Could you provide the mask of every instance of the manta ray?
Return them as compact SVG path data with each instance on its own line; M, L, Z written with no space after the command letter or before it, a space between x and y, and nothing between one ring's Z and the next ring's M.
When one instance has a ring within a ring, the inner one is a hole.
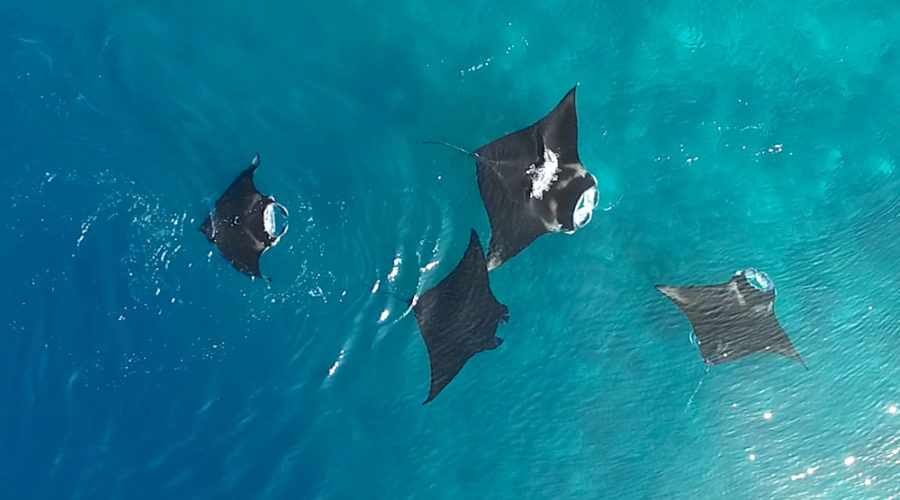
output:
M682 287L657 285L656 289L677 305L689 319L703 360L709 366L730 362L758 353L771 353L783 356L805 365L776 318L774 312L775 289L774 283L767 274L751 268L736 272L728 282L715 285Z
M448 385L471 357L483 351L496 349L504 340L494 335L499 323L508 321L509 315L507 307L497 301L490 289L488 274L484 253L477 234L473 228L467 249L457 267L436 286L428 290L420 297L415 297L407 302L412 306L418 326L428 352L431 371L431 383L428 396L423 404L430 402Z
M218 249L224 258L230 262L232 266L242 273L253 278L258 277L270 280L260 273L259 262L261 255L270 247L276 245L288 228L287 224L277 233L274 208L279 210L283 216L288 217L288 211L272 197L263 195L256 189L252 177L259 164L259 155L255 154L249 167L242 171L216 203L213 213L206 217L199 229Z
M577 147L578 130L575 103L575 88L572 88L549 113L531 126L501 137L471 153L461 148L445 143L439 143L464 152L475 158L477 178L480 194L489 218L491 235L487 257L488 271L495 269L522 251L541 235L556 232L573 233L588 223L598 202L597 179L581 164Z

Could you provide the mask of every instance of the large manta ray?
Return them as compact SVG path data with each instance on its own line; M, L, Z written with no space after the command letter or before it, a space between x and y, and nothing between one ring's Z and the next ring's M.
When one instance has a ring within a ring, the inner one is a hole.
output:
M764 273L751 268L734 274L728 282L719 285L681 287L657 285L656 288L679 307L689 319L703 359L708 366L734 361L757 353L772 353L784 356L805 365L775 317L773 307L776 294L773 281Z
M273 210L276 206L284 216L288 215L287 210L272 197L262 195L256 188L253 181L253 175L259 164L259 154L253 158L249 167L244 170L216 202L214 212L206 217L199 229L210 241L216 245L222 255L240 272L252 278L257 277L267 279L260 274L259 263L261 255L270 247L276 245L288 228L287 223L277 234L275 228L275 214Z
M533 125L495 140L472 153L466 152L475 158L479 190L488 215L492 233L487 256L487 270L493 270L522 251L538 237L550 232L565 232L571 234L588 223L598 202L597 182L580 161L577 148L577 120L575 104L575 88L572 88L553 110Z
M497 348L502 342L501 338L494 336L499 323L508 321L508 310L506 306L498 302L491 292L484 253L476 232L472 230L467 250L456 268L436 286L410 301L429 356L431 371L431 384L429 394L423 405L432 401L460 371L466 362L477 353Z

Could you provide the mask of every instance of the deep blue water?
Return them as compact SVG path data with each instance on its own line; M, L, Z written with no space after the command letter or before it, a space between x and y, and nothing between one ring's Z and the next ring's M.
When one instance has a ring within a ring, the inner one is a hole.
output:
M895 2L802 1L446 2L42 2L11 1L0 5L0 141L4 155L0 258L6 264L0 306L0 482L3 498L172 499L322 498L889 498L900 495L900 303L896 274L900 247L900 11ZM546 235L490 276L494 294L511 310L501 349L474 357L441 395L426 407L429 362L414 321L402 304L372 286L406 297L434 285L457 264L473 226L487 244L489 229L470 158L420 142L438 138L472 149L540 118L577 82L581 161L598 177L602 208L622 200L574 235ZM705 371L685 318L652 285L716 283L751 265L769 273L779 290L775 311L810 370L776 356L758 356L712 368L688 408L687 403ZM263 158L255 182L291 210L291 230L261 261L273 283L247 280L215 253L196 226L255 151Z

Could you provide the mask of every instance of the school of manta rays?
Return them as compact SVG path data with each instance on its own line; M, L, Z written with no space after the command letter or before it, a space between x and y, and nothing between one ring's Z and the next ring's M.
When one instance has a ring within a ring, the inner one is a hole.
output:
M453 271L432 288L406 302L412 309L429 357L431 377L429 393L423 404L429 403L450 383L470 358L481 352L498 348L504 340L495 335L499 324L509 321L508 308L494 297L489 284L489 272L509 261L543 234L563 232L571 234L588 224L598 203L597 180L580 161L577 146L577 119L573 87L551 111L533 125L501 137L471 152L446 143L437 143L462 151L474 159L478 186L489 220L491 236L486 255L474 228L465 253ZM736 272L726 283L698 286L656 286L657 290L680 308L690 322L701 356L707 367L762 353L776 353L806 366L774 315L775 286L767 274L752 268ZM252 178L260 162L257 154L217 201L199 229L235 269L252 278L264 278L259 269L260 256L286 233L287 225L276 231L276 210L287 218L287 209L256 189Z

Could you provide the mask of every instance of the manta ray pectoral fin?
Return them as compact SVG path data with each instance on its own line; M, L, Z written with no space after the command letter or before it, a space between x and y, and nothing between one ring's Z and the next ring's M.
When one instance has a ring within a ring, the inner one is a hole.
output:
M803 360L793 347L792 345L789 345L774 349L775 353L799 363L806 369L808 370L807 366Z
M678 302L679 298L678 294L677 287L662 285L655 285L655 289L657 290L668 298L673 301Z
M684 311L684 307L703 299L705 293L703 287L685 287L661 285L656 285L655 288Z
M432 360L432 370L431 383L428 398L422 403L424 405L432 401L449 383L460 371L466 360L456 360L456 362L451 364L436 368Z

